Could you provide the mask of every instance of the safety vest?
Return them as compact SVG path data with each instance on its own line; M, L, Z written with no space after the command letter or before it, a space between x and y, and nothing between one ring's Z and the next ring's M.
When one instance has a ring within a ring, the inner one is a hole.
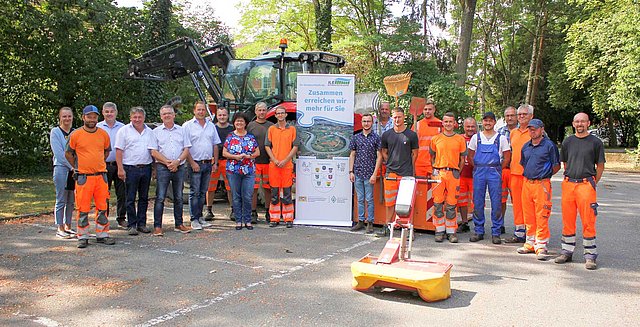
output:
M416 166L421 167L427 167L429 173L432 169L430 150L430 146L432 137L441 133L442 129L442 124L441 120L435 117L433 117L429 119L423 119L417 122L417 127L418 143L419 145L418 154L416 162Z

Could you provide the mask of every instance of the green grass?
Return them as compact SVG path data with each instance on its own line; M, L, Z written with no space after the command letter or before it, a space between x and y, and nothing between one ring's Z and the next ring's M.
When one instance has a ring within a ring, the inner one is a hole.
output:
M55 191L52 178L52 173L49 172L45 173L41 173L29 176L13 177L0 177L0 218L12 217L20 215L47 212L53 211L55 200Z
M51 172L47 172L28 176L13 177L7 176L0 176L0 218L6 218L29 214L36 214L53 211L55 203L55 190ZM155 177L150 184L149 197L155 196ZM153 201L150 201L150 207L153 207ZM113 199L111 204L116 204Z

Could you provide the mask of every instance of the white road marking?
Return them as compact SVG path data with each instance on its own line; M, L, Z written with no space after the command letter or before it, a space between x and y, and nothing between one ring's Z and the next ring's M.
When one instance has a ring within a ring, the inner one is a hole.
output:
M32 315L23 314L19 312L17 312L13 315L23 319L32 321L33 322L44 326L51 327L58 327L63 326L63 325L56 321L49 318Z
M215 298L207 299L199 303L173 311L149 320L135 326L145 327L157 325L185 315L194 311L206 308L212 305L265 284L273 280L280 279L291 275L296 272L312 266L320 264L336 256L350 251L359 247L367 245L377 240L372 238L354 244L348 247L336 250L334 252L287 269L259 281L248 284L234 289L221 294Z

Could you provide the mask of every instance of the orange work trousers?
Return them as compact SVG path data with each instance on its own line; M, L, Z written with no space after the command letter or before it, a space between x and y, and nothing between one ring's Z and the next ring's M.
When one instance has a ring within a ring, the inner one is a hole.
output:
M226 169L226 165L227 159L220 159L218 162L218 168L216 171L212 171L210 176L210 180L208 188L208 192L215 192L221 175L225 184L225 189L230 192L230 185L227 178Z
M577 214L580 214L582 225L582 229L584 253L585 259L596 259L597 253L595 241L596 237L597 201L595 182L593 178L578 180L571 180L566 177L562 184L562 218L563 224L561 244L563 254L573 255L576 243L576 222Z
M509 168L503 168L502 173L502 202L503 204L507 202L510 191L510 180L511 176ZM513 199L512 197L512 201L513 203Z
M512 202L513 206L513 212L515 229L514 234L517 238L524 239L525 237L525 223L523 211L523 206L522 202L523 190L524 176L511 174L510 177L509 189L511 193Z
M526 242L524 246L537 252L542 249L546 249L550 236L548 225L548 221L551 213L552 203L552 195L550 179L535 180L531 180L524 178L522 193L522 205L526 230Z
M435 227L436 234L441 234L445 232L449 234L455 233L458 227L456 213L457 200L460 186L460 179L454 176L454 172L442 169L440 169L438 176L433 176L432 179L440 179L441 182L435 185L432 193L434 204L433 222Z
M108 237L109 227L109 222L106 213L109 194L106 173L98 175L89 175L79 174L76 183L76 203L78 207L78 229L77 233L78 239L88 239L89 235L89 213L91 209L91 202L93 198L96 209L96 215L95 219L96 229L96 237L101 238Z

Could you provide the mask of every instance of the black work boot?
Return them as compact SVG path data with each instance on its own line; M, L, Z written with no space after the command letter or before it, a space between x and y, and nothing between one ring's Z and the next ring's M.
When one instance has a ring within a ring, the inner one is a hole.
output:
M373 234L374 232L374 228L372 227L374 227L372 222L367 222L366 224L366 228L365 233L368 234Z

